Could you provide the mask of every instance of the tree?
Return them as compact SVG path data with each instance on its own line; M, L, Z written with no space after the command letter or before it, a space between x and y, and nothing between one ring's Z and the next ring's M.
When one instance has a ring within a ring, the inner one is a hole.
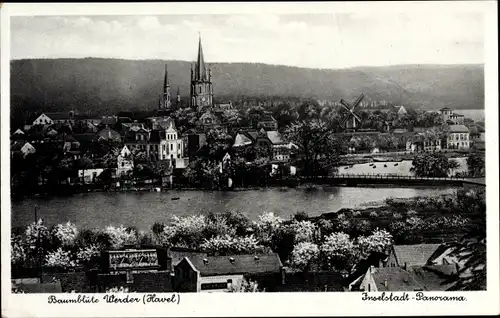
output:
M471 153L467 158L467 163L469 175L472 177L484 177L485 173L485 158L482 156L476 153Z
M340 152L340 146L329 127L323 120L315 120L309 121L302 121L295 123L288 127L285 133L286 138L298 146L302 153L302 163L305 176L327 174L335 170L338 163L338 156Z
M459 167L458 162L452 159L448 159L445 154L423 154L415 156L412 162L412 166L410 170L411 171L415 172L415 175L421 177L447 177L450 171Z
M290 262L291 266L299 269L303 271L308 271L311 265L318 260L320 252L319 248L316 244L309 242L300 242L295 245L291 254Z
M359 260L359 255L355 243L350 239L349 235L341 232L336 232L326 237L324 242L320 248L324 262L328 269L341 272L344 271L350 272L353 267Z

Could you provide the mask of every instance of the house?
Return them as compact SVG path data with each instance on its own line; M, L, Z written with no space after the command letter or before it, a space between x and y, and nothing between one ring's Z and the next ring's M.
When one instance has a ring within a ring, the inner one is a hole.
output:
M442 140L436 136L429 132L421 133L415 133L411 138L407 140L406 145L406 150L411 152L422 151L431 152L436 151L440 151L442 148Z
M385 266L390 267L398 267L407 268L413 266L421 266L426 265L431 257L435 255L436 251L441 248L441 244L416 244L412 245L393 245L385 262Z
M179 133L175 126L174 121L170 121L165 131L165 138L160 141L159 150L159 160L171 160L174 167L182 168L176 165L177 163L182 164L183 160L175 160L184 158L184 143L183 139L179 135Z
M268 114L264 114L264 116L262 116L257 125L257 128L263 128L266 130L276 131L278 128L278 123L274 117L272 115Z
M379 268L372 266L362 275L349 284L348 291L354 291L376 292L409 291L447 291L453 284L452 279L457 273L453 266L445 265L438 266L434 265L430 266L413 266L405 270L400 267L383 267Z
M21 140L26 138L26 134L20 129L18 129L12 134L11 139L14 140Z
M201 115L197 123L197 127L203 130L204 131L213 128L220 127L222 122L220 118L215 113L210 110L208 110Z
M466 149L470 148L470 141L469 134L470 134L469 130L466 126L462 125L449 125L448 128L447 149Z
M125 144L131 152L141 151L146 152L147 156L149 156L150 148L149 142L150 136L150 130L145 128L144 129L144 124L121 124L127 128L124 137L124 142Z
M105 170L102 168L94 168L90 169L82 169L78 170L78 177L84 184L95 183L97 179L97 177Z
M117 142L121 142L122 138L119 133L112 129L107 126L105 128L100 131L96 134L96 141L105 140Z
M37 117L33 122L33 126L40 125L51 125L54 123L52 119L45 114L43 113Z
M399 267L386 267L378 268L371 266L364 275L361 276L349 284L349 291L362 291L371 292L394 291L423 291L424 289L422 285L407 271Z
M458 125L463 125L464 123L465 116L460 114L454 113L452 109L446 107L439 110L441 114L444 123L448 123Z
M206 137L205 133L198 133L192 130L185 133L184 134L184 139L183 137L185 147L187 150L187 157L191 158L196 156L197 152L205 145L206 145Z
M100 125L108 126L113 127L118 123L118 117L113 115L105 115L101 117L101 121Z
M291 142L286 142L278 131L265 131L262 127L260 131L249 131L245 132L241 131L236 134L232 147L236 150L240 150L249 147L253 147L258 154L258 157L266 157L271 160L282 161L289 161L291 155L299 148Z
M162 117L151 117L147 118L147 123L148 121L149 127L153 130L157 130L164 129L162 130L168 129L171 124L174 120L170 117L168 116L164 116Z
M219 292L226 291L232 285L239 285L246 275L281 275L284 279L284 272L282 263L278 255L274 253L273 254L255 255L210 256L202 258L198 257L186 257L175 266L175 280L176 290L180 292Z
M116 176L119 177L128 173L133 170L134 166L134 164L131 151L128 149L126 145L125 145L120 152L119 156L117 158L117 165Z
M24 158L30 154L32 154L36 153L36 150L34 146L28 142L20 141L15 141L11 146L11 154L12 156L16 155L20 155Z

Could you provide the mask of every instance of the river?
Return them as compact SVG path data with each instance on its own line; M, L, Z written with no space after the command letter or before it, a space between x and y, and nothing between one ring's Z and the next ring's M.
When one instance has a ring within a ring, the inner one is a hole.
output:
M81 227L100 228L110 225L136 226L139 230L148 230L155 221L165 222L173 215L179 216L230 210L239 211L254 221L261 212L270 211L286 218L300 211L304 211L312 217L323 213L336 211L342 208L350 208L392 197L404 198L425 195L436 195L455 192L454 188L445 187L405 188L387 187L383 188L361 187L318 187L312 190L287 188L270 188L259 190L231 191L173 190L162 192L112 192L75 194L69 197L31 198L12 202L12 227L24 226L34 221L35 206L39 215L49 225L70 221ZM171 200L178 196L179 200Z

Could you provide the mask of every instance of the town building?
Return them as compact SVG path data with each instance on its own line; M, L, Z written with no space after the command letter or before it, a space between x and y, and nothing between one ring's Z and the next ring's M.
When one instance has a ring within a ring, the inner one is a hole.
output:
M439 111L442 117L444 123L447 123L457 125L463 125L464 123L465 116L457 113L454 113L452 109L446 107L439 110Z
M131 152L126 145L125 145L120 152L119 156L117 158L117 165L116 176L119 177L123 175L125 175L132 171L134 167L134 163Z
M278 123L276 119L270 114L265 114L259 121L257 125L257 128L263 128L266 130L276 131L278 128Z
M413 245L394 245L391 249L388 257L386 261L386 266L391 267L400 267L407 268L413 266L422 266L428 264L429 259L439 250L441 250L441 244L417 244Z
M40 115L33 121L33 126L40 125L51 125L54 123L52 119L45 114L44 113Z
M412 137L407 140L406 145L406 151L413 152L421 152L419 151L431 152L440 151L442 148L442 140L438 137L432 134L427 132L423 133L424 132L417 132L419 133L414 133Z
M13 157L17 155L19 155L24 158L29 155L32 154L36 153L36 149L35 148L31 143L24 141L15 141L11 146L11 156Z
M226 291L233 286L239 286L246 275L271 275L282 276L282 281L284 284L285 272L279 256L274 254L256 255L207 256L203 258L195 257L190 258L186 257L175 266L175 289L181 292L221 292Z
M105 140L117 142L121 142L122 140L122 138L120 134L116 131L108 127L105 127L105 128L99 131L96 135L96 141Z
M232 147L236 150L242 150L246 147L253 147L258 157L264 157L270 160L281 161L289 161L291 157L296 151L298 147L292 143L285 141L284 139L278 131L266 131L262 128L258 131L246 131L248 132L241 131L236 134Z
M101 174L104 170L103 168L93 168L89 169L82 169L78 170L78 178L82 183L87 184L94 183L98 180L97 179Z
M470 147L469 129L463 125L448 125L448 130L447 149L469 149Z
M200 113L207 109L212 108L213 104L213 88L211 78L211 71L205 63L204 58L201 40L201 36L199 39L199 43L197 60L194 66L195 67L191 67L191 75L190 98L190 103L192 108L196 109Z

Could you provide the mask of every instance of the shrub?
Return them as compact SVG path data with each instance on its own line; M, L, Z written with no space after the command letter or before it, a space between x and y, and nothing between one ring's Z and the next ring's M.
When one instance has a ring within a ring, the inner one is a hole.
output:
M83 248L89 245L94 245L98 246L102 250L109 249L111 246L111 239L108 233L101 230L95 229L84 229L78 232L75 242L76 246Z
M334 226L337 231L344 232L350 230L351 226L351 222L350 221L345 215L346 214L339 214L337 217L336 221L335 226Z
M369 216L372 218L378 218L378 213L375 211L371 211L373 212L370 212Z
M209 238L217 236L221 236L226 235L233 236L236 234L236 230L228 225L226 218L220 214L214 214L207 218L207 222L203 231L203 238Z
M295 238L295 242L309 242L313 241L315 232L316 232L316 227L312 222L308 221L298 221L294 220L289 226L291 232L294 233Z
M92 244L87 246L86 246L79 249L76 256L77 262L80 264L87 264L97 260L100 255L101 250L99 245Z
M42 248L43 251L47 248L49 241L49 230L44 224L43 220L39 219L36 223L34 222L27 226L25 233L26 246L29 252L32 253L36 252L36 248Z
M11 260L12 264L19 265L25 263L26 259L26 255L21 236L17 235L12 235L11 238Z
M52 234L56 242L63 246L64 247L69 247L74 245L78 234L78 230L75 224L71 223L72 222L68 222L64 224L59 224L54 227L52 231Z
M160 235L163 232L165 225L164 223L156 222L155 222L152 227L151 229L152 233L156 235Z
M261 242L270 242L271 238L276 231L282 226L284 220L281 217L277 216L272 212L266 212L258 216L258 220L253 222L259 238Z
M211 238L202 243L200 247L204 250L208 250L216 252L216 254L220 255L241 254L248 254L255 253L259 249L259 245L257 239L253 235L244 237L232 237L228 235L224 235Z
M401 213L395 212L394 212L392 216L393 218L393 219L397 220L401 220L403 217Z
M108 226L105 231L109 236L110 238L111 247L114 249L120 249L127 245L137 245L137 236L136 232L132 229L128 229L121 225L120 227Z
M73 268L77 266L77 262L73 259L70 251L64 251L61 247L56 250L48 253L45 258L45 264L46 266L59 268L66 269Z
M353 211L352 214L353 217L359 217L361 215L361 211Z
M329 220L324 219L320 219L319 221L318 219L317 226L321 229L322 233L322 234L327 235L333 232L334 228L333 223Z

